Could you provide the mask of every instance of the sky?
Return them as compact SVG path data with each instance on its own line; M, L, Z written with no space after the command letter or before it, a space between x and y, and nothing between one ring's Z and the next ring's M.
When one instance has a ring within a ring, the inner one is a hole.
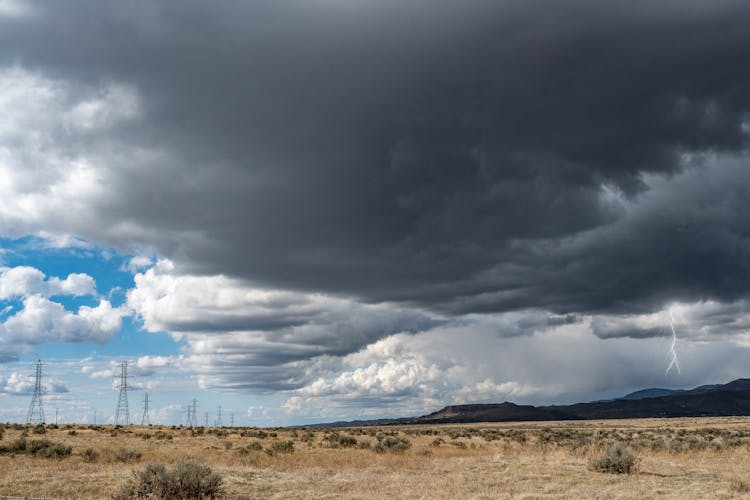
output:
M425 414L449 404L479 402L564 403L613 397L644 387L690 387L750 376L750 69L750 4L743 1L464 0L314 0L66 2L0 1L0 421L25 421L31 397L35 360L44 360L45 417L63 422L112 422L117 400L117 362L130 361L130 420L141 422L143 397L149 393L153 423L184 424L188 402L198 400L198 417L215 424L221 405L224 424L267 426ZM679 365L670 368L672 341Z

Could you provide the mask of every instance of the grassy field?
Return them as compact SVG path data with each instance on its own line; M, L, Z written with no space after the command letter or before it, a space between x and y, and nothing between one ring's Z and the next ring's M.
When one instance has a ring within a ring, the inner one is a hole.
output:
M208 465L223 479L223 498L637 498L742 498L750 493L750 418L726 418L489 424L431 426L365 427L341 429L194 429L175 427L50 426L42 427L5 425L0 448L0 495L60 498L109 498L149 464L161 463L171 467L186 461ZM619 445L633 452L636 467L630 474L596 471L598 460Z

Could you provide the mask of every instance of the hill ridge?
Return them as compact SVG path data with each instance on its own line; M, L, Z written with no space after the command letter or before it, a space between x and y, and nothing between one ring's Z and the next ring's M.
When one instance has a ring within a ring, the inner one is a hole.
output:
M434 412L422 416L414 417L314 424L313 427L339 427L353 425L381 425L498 422L570 420L590 420L611 419L739 416L750 415L750 378L740 378L724 384L703 385L692 389L669 389L651 388L633 392L612 400L576 403L567 405L547 405L543 406L523 405L507 401L500 403L473 403L461 405L448 405ZM662 393L652 391L667 391Z

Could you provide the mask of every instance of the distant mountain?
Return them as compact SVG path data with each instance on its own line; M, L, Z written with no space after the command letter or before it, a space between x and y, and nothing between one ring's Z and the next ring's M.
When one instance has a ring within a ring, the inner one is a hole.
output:
M715 391L719 390L736 391L750 391L750 379L738 379L723 385L713 386L702 386L698 388L692 390L691 392L703 391Z
M684 390L677 390L658 388L647 388L649 389L644 389L630 393L617 399L626 400L638 400L648 398L667 396L672 395L679 392L684 392Z
M374 426L388 425L407 424L413 422L413 417L407 417L405 418L400 418L364 420L340 421L325 423L308 424L303 427L311 428L324 428L347 427Z
M739 416L750 415L750 379L738 379L723 385L707 385L688 390L676 390L652 388L634 392L614 400L564 405L541 406L519 405L513 403L452 405L435 412L420 417L348 422L338 422L330 424L317 424L316 427L334 427L372 425L460 423L530 421L646 418L698 417L711 416Z
M637 400L656 397L670 396L679 393L694 392L692 393L703 391L716 389L722 387L722 384L712 384L708 385L703 385L690 390L684 389L675 389L653 388L644 389L630 393L617 399L632 400ZM740 379L736 382L746 379Z
M704 390L714 389L722 387L722 384L708 384L710 385L705 385L697 387L698 388L693 389L693 391ZM737 379L740 380L745 380L743 379Z
M750 415L750 379L738 379L727 384L703 386L690 390L646 389L615 400L552 406L520 406L510 403L482 405L468 405L448 406L437 412L413 419L411 423L497 422L527 420L537 421L544 420L618 419L633 418L672 417L729 416Z
M500 414L505 421L532 421L568 419L568 414L553 407L536 407L528 405L519 405L509 402L498 404L477 404L448 406L434 413L417 418L415 423L441 423L448 420L453 423L464 422L492 421Z

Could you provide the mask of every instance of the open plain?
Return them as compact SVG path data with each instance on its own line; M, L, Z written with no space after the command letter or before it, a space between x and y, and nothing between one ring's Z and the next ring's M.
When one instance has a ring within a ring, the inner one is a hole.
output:
M262 429L250 428L121 427L77 425L43 426L4 425L0 458L0 496L23 496L53 498L113 498L136 473L151 464L164 464L169 467L186 462L206 464L222 477L222 498L710 498L740 498L750 493L750 417L651 419L631 420L337 428ZM611 473L596 471L595 462L618 444L633 453L636 465L630 473Z

